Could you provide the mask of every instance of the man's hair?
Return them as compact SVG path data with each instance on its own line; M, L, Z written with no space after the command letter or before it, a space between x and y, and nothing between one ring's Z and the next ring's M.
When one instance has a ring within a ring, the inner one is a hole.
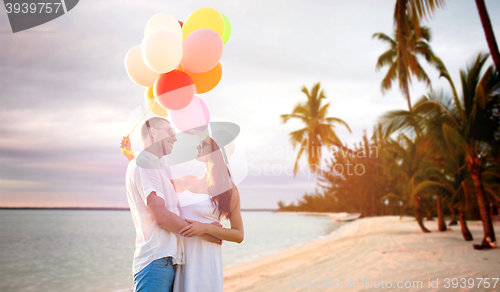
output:
M170 124L170 123L167 119L159 117L154 117L145 121L141 129L141 137L143 142L147 141L147 139L150 139L149 132L149 128L155 128L155 129L162 125L163 122L166 122Z

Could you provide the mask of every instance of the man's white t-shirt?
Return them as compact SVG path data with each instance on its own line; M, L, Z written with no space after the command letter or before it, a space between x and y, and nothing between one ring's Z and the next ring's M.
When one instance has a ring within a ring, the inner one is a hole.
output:
M183 242L179 235L170 232L157 225L147 207L147 197L153 192L165 201L165 207L174 214L179 215L178 205L178 198L172 185L164 164L164 159L160 159L155 155L144 150L138 157L130 161L127 169L126 178L126 183L127 197L130 209L136 230L136 246L133 263L133 273L134 275L140 271L154 260L169 256L173 257L173 264L183 264Z

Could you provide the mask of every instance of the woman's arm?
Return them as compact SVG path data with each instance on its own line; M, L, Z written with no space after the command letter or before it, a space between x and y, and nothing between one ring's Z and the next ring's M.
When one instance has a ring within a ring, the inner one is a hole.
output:
M202 223L192 220L186 219L187 222L192 223L191 224L182 228L179 232L182 236L190 237L195 236L199 236L205 234L209 234L219 238L223 240L241 243L244 238L244 233L240 207L240 203L239 192L235 186L233 189L233 195L231 199L231 207L232 211L228 219L230 220L231 225L231 229L219 227L212 224Z

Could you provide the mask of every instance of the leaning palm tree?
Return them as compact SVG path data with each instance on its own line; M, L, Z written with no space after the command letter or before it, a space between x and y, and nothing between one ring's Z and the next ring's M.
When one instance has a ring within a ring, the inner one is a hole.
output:
M390 48L378 58L376 66L377 71L386 66L389 68L381 84L382 94L391 89L394 80L398 80L400 90L407 101L409 110L411 110L411 104L409 88L411 84L411 75L415 76L418 81L425 82L428 87L431 87L431 81L419 63L417 57L422 56L432 65L437 67L442 61L434 55L429 43L431 38L430 29L426 27L419 27L418 32L414 29L411 30L411 38L415 45L415 49L403 48L397 37L397 32L395 30L392 38L383 33L376 33L372 36L388 44Z
M427 156L428 144L428 140L426 137L418 136L414 141L403 134L399 134L397 143L392 144L399 160L395 161L395 166L399 168L399 172L404 175L404 179L402 178L405 186L403 194L407 206L413 204L415 211L415 218L423 233L429 233L430 231L424 226L421 213L423 204L426 197L419 193L414 191L416 187L415 177L418 170L419 162Z
M421 202L427 198L437 195L438 227L441 232L446 229L441 208L442 199L448 201L451 208L458 207L462 234L465 240L472 240L472 235L468 229L465 217L469 209L467 203L474 190L471 177L467 174L465 158L462 149L452 144L447 144L443 137L442 124L451 123L450 115L457 117L457 109L451 96L436 92L431 92L414 105L411 111L398 110L386 113L381 119L388 133L395 132L404 132L415 136L415 143L419 143L417 148L426 152L418 157L412 152L408 155L404 155L406 151L411 151L413 140L407 139L407 146L398 150L400 162L394 165L400 174L409 173L404 176L398 175L398 182L408 181L411 173L411 196L402 196L407 207L412 201L415 207L416 218L423 232L428 232L423 225L420 212ZM430 100L440 104L442 110L438 111L427 106L422 106L422 101ZM410 168L406 167L407 171L399 171L401 167L407 165L412 160L416 162L415 171L409 172Z
M342 145L342 142L335 132L335 123L343 125L351 132L347 123L341 119L333 117L327 117L329 103L321 104L326 98L322 89L320 92L320 83L316 83L310 91L304 86L301 91L307 96L307 101L296 105L290 114L285 114L281 115L282 123L286 123L291 119L298 119L306 126L290 133L290 141L293 147L300 146L296 159L294 170L294 177L298 171L299 161L303 154L307 155L309 167L312 171L317 172L321 163L321 154L322 146L329 148L335 145Z
M438 231L446 231L446 225L442 210L442 202L452 196L456 192L448 181L448 177L444 174L441 165L430 157L425 157L418 165L417 171L412 179L415 183L412 196L419 194L434 196L436 196L438 223Z
M492 105L492 101L496 100L500 94L500 76L491 65L481 77L481 72L489 54L479 54L473 63L468 66L466 70L460 70L462 85L462 97L460 101L454 85L445 67L441 68L441 75L448 80L453 91L454 110L450 111L448 107L438 100L426 99L414 107L422 109L436 110L447 116L447 122L443 123L442 128L443 137L448 145L458 145L465 158L467 170L473 181L484 232L482 244L473 246L478 249L489 248L496 245L496 240L492 222L487 194L484 187L482 178L484 170L484 166L481 160L487 147L489 140L493 139L493 134L497 129L489 126L488 110Z
M475 0L478 11L482 24L490 52L497 71L500 71L500 54L498 46L495 37L491 23L486 7L484 0Z

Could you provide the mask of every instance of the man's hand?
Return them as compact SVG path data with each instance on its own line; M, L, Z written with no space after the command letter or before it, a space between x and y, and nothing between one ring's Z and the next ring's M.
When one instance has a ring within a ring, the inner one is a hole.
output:
M128 150L132 149L131 148L131 143L129 137L130 136L124 136L120 142L120 148L124 148Z
M131 143L129 137L130 136L126 136L124 137L123 137L120 143L120 148L123 155L130 161L134 158L134 153L130 150L131 148Z
M179 234L185 237L201 236L202 235L206 233L207 233L207 228L206 223L200 223L200 222L188 219L184 219L190 224L186 226L179 230Z
M200 222L188 219L184 219L190 224L183 227L179 232L182 236L190 237L194 236L198 236L209 242L214 243L216 243L222 245L223 242L224 241L214 236L207 233L206 232L209 227L207 226L210 225L214 225L218 227L222 227L222 225L218 222L213 222L209 224L204 223L200 223Z
M220 244L221 245L223 244L223 240L218 238L214 236L209 234L204 234L208 236L209 236L211 240L208 240L208 241ZM218 227L223 228L223 226L220 222L216 221L213 222L209 224L214 225ZM211 239L216 239L217 241L215 242Z
M203 234L203 235L199 237L207 241L212 243L216 243L220 245L222 245L223 242L224 241L212 235L208 234Z

